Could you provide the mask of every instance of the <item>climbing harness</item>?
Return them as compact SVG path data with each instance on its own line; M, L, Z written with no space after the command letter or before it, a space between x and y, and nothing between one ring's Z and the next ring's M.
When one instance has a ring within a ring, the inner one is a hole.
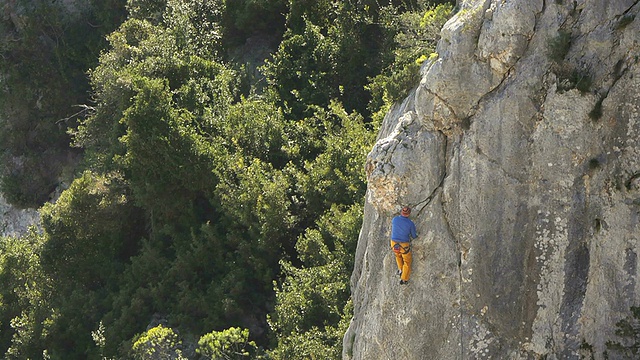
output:
M411 244L409 243L408 242L407 247L402 246L400 243L396 243L393 247L392 249L394 253L399 254L406 254L410 252L411 250Z

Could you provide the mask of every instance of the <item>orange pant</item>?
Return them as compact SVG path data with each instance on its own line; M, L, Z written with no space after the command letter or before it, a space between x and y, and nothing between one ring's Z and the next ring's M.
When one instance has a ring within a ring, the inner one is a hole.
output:
M391 240L391 249L398 243L404 249L403 253L399 254L394 252L395 257L398 269L402 272L401 279L408 282L411 271L412 253L410 250L410 243L399 243Z

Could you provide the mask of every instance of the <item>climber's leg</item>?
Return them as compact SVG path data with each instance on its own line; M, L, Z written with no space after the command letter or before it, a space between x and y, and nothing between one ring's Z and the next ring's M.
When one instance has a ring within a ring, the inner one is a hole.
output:
M408 281L411 273L412 257L412 253L410 250L408 253L401 255L403 264L402 271L401 279L404 281Z
M398 270L398 271L403 272L404 262L402 254L399 254L394 252L395 257ZM396 244L396 242L392 240L391 241L391 250Z

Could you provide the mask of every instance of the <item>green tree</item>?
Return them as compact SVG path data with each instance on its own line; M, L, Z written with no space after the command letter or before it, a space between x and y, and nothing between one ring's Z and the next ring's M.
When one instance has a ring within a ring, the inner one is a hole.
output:
M340 358L342 337L351 316L349 298L349 275L353 268L353 256L362 219L362 208L360 204L366 187L363 166L367 152L374 140L374 134L364 123L362 117L356 113L348 114L338 103L334 102L326 109L316 109L313 121L307 120L306 124L314 123L322 137L315 145L317 153L311 160L307 160L297 174L297 182L301 197L306 202L303 211L298 210L305 232L298 237L295 248L297 260L302 262L302 267L293 266L292 262L282 261L283 280L276 288L276 308L269 318L277 343L270 354L277 359L312 358Z
M199 338L197 352L206 359L214 360L251 359L258 359L262 357L257 346L254 341L249 341L249 330L232 327L221 331L214 331L206 334Z
M268 100L257 98L247 99L243 97L240 101L230 106L221 127L220 145L224 145L228 152L246 159L255 159L272 164L277 169L283 169L292 156L290 146L292 141L289 127L281 109Z
M330 38L323 35L322 28L309 21L305 21L304 30L299 34L289 30L285 36L272 60L268 62L264 69L269 84L277 89L283 107L291 112L293 118L301 118L308 114L308 107L314 104L323 107L327 105L331 99L339 95L340 90L334 74L338 60L336 54L338 50L335 42Z
M332 359L339 359L342 346L342 338L351 315L351 306L349 301L348 272L337 259L325 264L306 268L296 268L285 262L282 263L286 280L276 290L276 309L269 319L273 330L277 335L277 344L269 354L275 359L311 359L315 358Z
M171 314L172 323L195 332L248 318L247 313L265 311L266 298L277 269L282 231L289 221L286 208L290 176L271 165L271 161L283 168L286 163L284 127L281 114L275 107L262 101L242 100L233 106L233 72L215 60L215 54L203 54L192 38L196 24L191 11L178 2L168 1L161 21L129 20L109 38L113 48L101 58L101 65L91 74L99 101L94 115L82 123L75 135L77 145L86 147L98 169L113 169L123 174L131 191L132 201L144 211L150 227L140 253L130 258L131 264L126 269L112 308L105 319L107 343L119 343L153 313Z
M352 314L352 306L350 301L349 276L353 268L353 257L362 220L362 205L355 204L349 207L335 205L318 220L316 229L308 229L298 240L296 248L304 266L299 268L288 262L282 262L284 277L283 282L276 286L276 308L270 316L270 324L274 332L277 344L270 353L274 359L316 358L339 359L342 347L342 337L345 332Z
M72 183L69 189L63 192L55 204L48 203L41 209L42 223L45 239L42 249L42 266L53 289L50 303L56 315L51 322L50 343L49 350L51 355L69 358L84 358L87 347L93 349L90 332L111 302L111 292L118 287L120 277L129 258L138 251L145 225L139 208L134 205L123 181L117 174L102 176L88 171Z
M393 1L383 6L374 1L353 0L345 1L324 0L320 1L292 0L287 18L287 27L281 43L272 60L268 61L264 69L267 80L277 90L282 106L292 112L290 117L298 119L309 116L311 112L307 107L314 105L325 107L334 99L339 100L348 111L355 111L366 116L368 111L367 106L377 90L370 94L366 87L370 80L380 74L382 70L392 65L396 56L394 50L401 48L394 38L400 29L401 14L418 12L417 8L425 8L429 2L420 1L420 5L411 1ZM428 31L423 31L411 40L422 43L427 40L420 38ZM380 83L387 85L385 80L379 79ZM403 30L410 31L409 25ZM376 102L377 107L383 103ZM418 70L414 67L415 76ZM393 82L399 79L388 79ZM375 112L378 108L370 108Z
M367 87L372 95L370 110L374 113L380 109L386 111L389 105L407 96L408 92L419 82L419 69L423 62L436 55L435 49L442 26L453 14L454 1L429 2L421 1L411 11L399 12L397 8L392 7L386 8L381 18L381 24L389 33L393 34L392 59L380 73L373 77Z
M136 93L131 107L125 111L121 121L126 127L126 134L119 139L127 151L121 159L122 168L128 176L137 203L161 219L175 218L186 212L197 193L209 187L211 183L211 160L207 148L201 148L201 136L193 125L194 117L190 112L178 109L174 106L171 93L165 81L157 79L148 79L140 78L134 86Z
M109 176L101 176L88 171L72 183L69 189L63 192L55 204L48 203L41 209L42 223L46 238L42 253L43 265L54 281L64 285L68 282L81 285L87 289L99 289L117 280L118 272L118 263L122 263L137 251L144 221L139 214L139 209L132 203L121 178L116 174Z
M315 120L322 129L321 152L311 160L305 161L305 173L299 180L309 207L316 218L333 204L345 204L349 205L360 202L366 189L366 181L363 167L369 148L373 143L375 134L365 123L363 117L356 113L348 114L339 103L332 102L327 109L316 109Z
M171 328L167 328L161 325L159 325L146 331L135 340L132 347L134 358L140 360L184 360L181 349L182 343L178 336Z
M227 47L231 47L236 44L242 44L249 37L253 35L268 34L272 34L279 38L284 31L285 22L285 18L288 8L288 1L284 0L236 0L234 1L226 1L224 19L225 43Z
M46 337L50 329L52 313L49 304L52 288L41 266L40 253L45 238L33 227L26 235L20 238L12 237L0 238L0 304L0 354L5 354L1 357L6 360L33 358L40 358L47 345Z
M69 138L66 132L68 127L73 127L78 119L86 113L86 109L77 105L86 103L89 87L85 72L97 63L97 55L105 45L104 36L118 26L124 15L124 0L90 1L77 6L76 11L66 11L63 2L39 1L9 1L3 8L7 15L0 23L0 71L3 75L3 86L0 104L0 160L3 170L0 187L9 202L22 207L37 207L47 201L63 175L77 163L77 151L69 148Z

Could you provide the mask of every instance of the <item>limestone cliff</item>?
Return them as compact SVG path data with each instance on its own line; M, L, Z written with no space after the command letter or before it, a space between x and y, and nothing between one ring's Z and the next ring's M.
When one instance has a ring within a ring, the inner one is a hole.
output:
M442 28L437 59L423 66L421 83L407 99L389 112L366 164L368 186L364 221L356 253L356 266L351 280L355 314L344 340L343 359L604 359L607 340L616 340L616 322L630 315L630 306L640 305L638 257L640 234L640 0L476 0L462 2L460 11ZM404 203L414 207L413 217L420 235L413 245L413 272L409 286L399 286L392 253L388 248L390 221Z

